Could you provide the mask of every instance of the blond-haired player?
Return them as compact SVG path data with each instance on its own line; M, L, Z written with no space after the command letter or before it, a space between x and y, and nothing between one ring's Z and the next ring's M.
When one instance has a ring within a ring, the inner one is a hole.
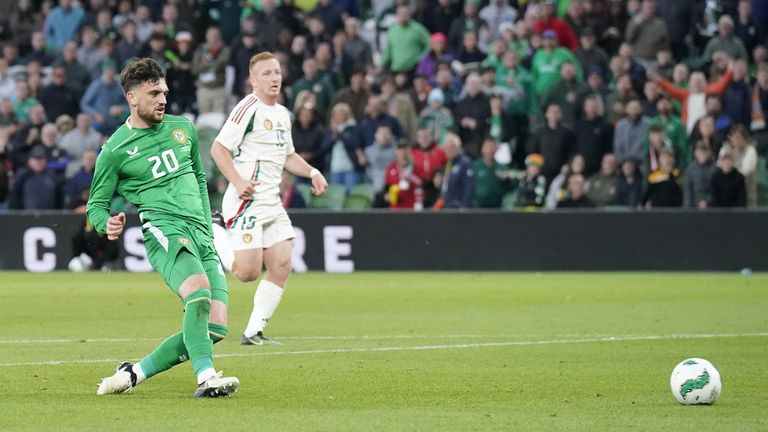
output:
M278 103L282 82L281 65L271 52L262 52L250 58L249 79L254 91L236 105L215 140L210 152L216 164L229 183L222 202L222 214L235 261L228 262L226 251L217 248L225 266L242 282L257 280L263 263L267 269L255 292L253 309L247 326L241 338L241 343L247 345L260 345L271 341L263 335L263 330L279 304L291 267L291 241L295 235L292 225L279 197L279 186L283 169L295 175L311 178L312 192L317 195L324 193L328 185L324 176L295 153L291 133L291 115L289 110ZM227 244L217 240L216 245Z

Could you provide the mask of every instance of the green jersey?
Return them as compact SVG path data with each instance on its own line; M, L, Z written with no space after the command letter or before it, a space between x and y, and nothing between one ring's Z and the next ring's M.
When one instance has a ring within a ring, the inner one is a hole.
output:
M97 159L87 210L88 219L98 232L105 233L111 199L116 191L137 207L142 223L154 220L181 220L201 229L208 234L212 234L210 208L205 175L199 152L197 132L193 124L185 118L166 114L164 120L160 123L144 129L132 127L126 122L112 135L103 147Z

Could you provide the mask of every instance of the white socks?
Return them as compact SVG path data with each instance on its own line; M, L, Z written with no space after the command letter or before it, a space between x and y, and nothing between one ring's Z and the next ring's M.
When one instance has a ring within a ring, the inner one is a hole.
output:
M209 379L217 375L214 369L212 368L208 368L200 372L197 377L198 384L202 384L203 383Z
M146 379L146 376L144 372L139 363L136 363L132 365L132 370L136 376L137 377L136 381L136 385L140 384L142 382Z
M226 229L217 224L213 224L213 244L225 271L231 271L234 260L234 252L231 246L229 234Z
M283 289L275 284L265 279L261 279L254 296L254 306L248 324L244 333L248 337L253 337L259 332L263 330L279 304L283 293Z

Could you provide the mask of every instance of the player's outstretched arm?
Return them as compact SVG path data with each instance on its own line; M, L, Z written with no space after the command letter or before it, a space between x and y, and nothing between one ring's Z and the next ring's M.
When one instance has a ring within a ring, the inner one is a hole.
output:
M243 179L235 168L232 156L229 149L216 140L212 145L210 153L216 165L228 181L235 186L239 199L251 199L255 190L254 188L259 183L251 179Z
M292 174L303 177L310 178L312 182L312 193L318 196L324 193L328 187L328 183L320 171L310 165L300 156L294 152L287 156L285 164L285 169Z

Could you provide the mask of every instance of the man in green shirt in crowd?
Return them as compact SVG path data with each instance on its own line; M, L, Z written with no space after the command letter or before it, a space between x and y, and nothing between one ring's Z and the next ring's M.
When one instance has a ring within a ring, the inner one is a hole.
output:
M223 377L213 369L213 344L226 336L228 292L223 270L213 247L210 206L207 191L207 183L199 153L196 129L190 121L182 117L165 115L168 89L163 68L152 58L142 58L129 63L121 73L121 85L130 108L130 116L105 144L97 160L87 208L87 216L95 230L115 241L123 230L126 219L124 212L110 217L110 200L116 191L138 208L148 260L184 304L182 331L169 337L139 363L122 362L114 375L102 379L97 391L98 395L128 392L147 378L190 359L199 384L194 397L210 397L229 396L238 389L239 379L232 377Z
M557 46L557 34L552 30L547 30L542 33L542 48L537 50L532 59L531 71L533 76L533 85L536 96L540 97L560 78L560 68L563 63L570 62L576 66L576 74L579 81L583 81L583 73L580 64L572 52L564 48Z
M481 157L473 162L473 168L475 179L474 183L475 187L475 202L477 207L482 208L499 208L505 193L511 190L511 184L509 174L509 169L495 161L495 154L498 149L498 143L492 138L488 138L484 140L481 150Z
M421 24L411 19L411 10L407 5L402 5L397 8L396 16L398 22L390 28L387 33L387 40L385 49L383 53L382 62L382 66L388 66L393 73L413 71L420 60L430 52L430 35L427 29Z

